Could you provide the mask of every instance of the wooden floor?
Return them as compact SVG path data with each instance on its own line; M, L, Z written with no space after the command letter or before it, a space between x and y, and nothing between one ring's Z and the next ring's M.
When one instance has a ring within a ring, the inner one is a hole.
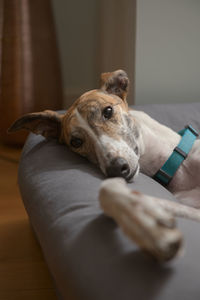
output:
M19 193L17 185L17 176L18 162L20 154L20 149L16 150L11 149L4 146L0 145L0 300L54 300L56 297L52 282L45 262L39 246L30 227L27 215L24 209Z

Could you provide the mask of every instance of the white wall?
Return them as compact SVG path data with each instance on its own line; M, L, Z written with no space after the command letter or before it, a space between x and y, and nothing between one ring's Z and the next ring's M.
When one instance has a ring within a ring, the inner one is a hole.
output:
M135 87L136 93L135 102L140 104L145 103L152 103L200 101L200 0L137 0L137 26L136 49L136 66ZM102 0L52 0L55 17L63 74L64 91L67 98L68 104L73 101L80 94L85 91L96 87L99 74L97 66L99 41L99 6ZM126 21L130 23L130 18Z
M137 17L136 58L136 103L151 103L200 101L200 0L137 0Z
M53 10L55 18L57 35L61 61L61 65L63 73L63 82L65 97L65 107L67 107L84 92L99 86L100 73L123 68L127 71L133 85L134 77L134 47L135 39L134 35L135 31L135 0L125 0L121 1L111 0L52 0ZM130 87L128 101L133 102L133 88Z

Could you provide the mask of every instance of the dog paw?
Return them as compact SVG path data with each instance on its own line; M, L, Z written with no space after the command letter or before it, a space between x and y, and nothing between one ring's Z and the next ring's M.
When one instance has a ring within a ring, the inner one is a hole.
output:
M182 244L182 233L177 229L173 214L161 207L154 198L140 193L136 191L132 192L128 187L123 179L116 178L106 180L102 183L99 195L100 204L105 214L113 218L129 238L135 242L144 250L152 254L157 259L160 261L166 261L175 257L180 251Z

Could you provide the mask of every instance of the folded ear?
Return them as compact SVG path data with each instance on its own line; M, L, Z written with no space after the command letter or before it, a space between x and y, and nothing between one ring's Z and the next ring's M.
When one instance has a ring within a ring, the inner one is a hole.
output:
M14 132L19 130L24 129L28 130L36 134L40 134L47 138L55 138L59 139L61 135L61 122L63 115L61 115L53 111L47 110L43 112L34 113L30 113L23 116L15 121L8 130L8 133Z
M125 71L121 70L117 70L113 72L103 73L101 75L101 89L111 94L114 94L118 96L123 100L125 101L127 96L129 85L129 80L127 75Z

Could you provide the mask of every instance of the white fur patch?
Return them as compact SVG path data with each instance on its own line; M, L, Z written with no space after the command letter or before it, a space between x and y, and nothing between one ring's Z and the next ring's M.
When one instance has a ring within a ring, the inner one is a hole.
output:
M127 155L129 155L133 153L133 151L129 146L123 139L117 140L113 138L106 135L102 135L100 138L100 140L101 144L109 148L111 153L113 152L115 153L117 152L123 154L124 157L125 151Z
M135 169L137 167L138 163L138 158L134 151L122 138L119 140L113 139L113 138L106 135L102 135L100 138L100 143L102 147L102 155L104 159L104 164L106 164L108 159L107 156L108 152L113 158L118 157L123 157L128 163L131 169Z

